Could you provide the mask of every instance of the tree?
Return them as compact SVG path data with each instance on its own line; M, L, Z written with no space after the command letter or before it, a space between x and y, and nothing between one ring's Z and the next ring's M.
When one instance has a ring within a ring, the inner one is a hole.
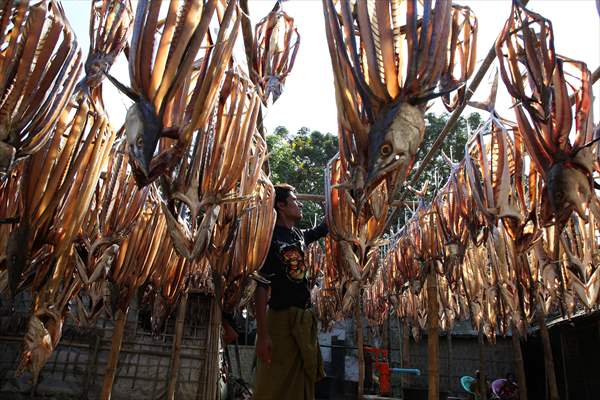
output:
M295 134L290 134L287 128L279 126L266 138L270 156L271 178L274 183L287 183L295 187L298 193L319 194L324 195L324 170L328 162L338 152L337 137L328 133L324 134L318 131L312 131L304 126ZM314 222L322 220L324 213L322 206L313 202L304 202L304 218L299 227L305 228L312 226Z

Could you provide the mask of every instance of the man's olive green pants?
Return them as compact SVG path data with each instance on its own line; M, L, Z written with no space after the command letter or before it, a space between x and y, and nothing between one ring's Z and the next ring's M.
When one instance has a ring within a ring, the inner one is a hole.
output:
M268 331L272 341L272 360L270 365L257 360L257 369L254 396L254 400L313 400L315 396L315 383L324 376L323 364L317 337L317 323L313 311L292 307L282 311L268 310L267 317Z

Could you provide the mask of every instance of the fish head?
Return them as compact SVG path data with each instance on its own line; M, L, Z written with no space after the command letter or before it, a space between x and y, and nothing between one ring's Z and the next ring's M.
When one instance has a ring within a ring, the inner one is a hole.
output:
M562 223L570 213L566 214L563 212L566 208L567 204L573 207L580 217L587 222L587 216L585 212L592 197L592 183L590 170L586 168L575 160L572 161L560 162L554 164L549 170L547 187L550 205L552 211Z
M368 193L392 172L399 172L398 178L403 180L409 168L424 137L425 127L423 112L420 108L404 102L393 104L382 111L382 113L372 126L369 132L367 175L365 187Z
M126 127L126 137L129 147L129 153L132 160L147 177L150 175L150 165L156 149L162 130L162 124L151 103L140 98L140 101L134 103L127 112L125 125Z
M150 174L150 163L155 151L163 129L161 119L157 113L152 102L132 89L123 84L109 74L105 73L107 78L117 87L117 89L129 97L135 103L127 110L125 125L126 137L129 147L129 153L133 163L141 170L147 178Z

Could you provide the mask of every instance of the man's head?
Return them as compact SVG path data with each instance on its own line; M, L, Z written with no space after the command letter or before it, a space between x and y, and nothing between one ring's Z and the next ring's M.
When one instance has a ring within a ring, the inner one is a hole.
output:
M279 184L274 186L275 188L275 203L274 207L277 212L277 217L279 221L285 223L286 225L291 224L292 226L298 223L302 218L302 203L297 199L294 187L288 184Z

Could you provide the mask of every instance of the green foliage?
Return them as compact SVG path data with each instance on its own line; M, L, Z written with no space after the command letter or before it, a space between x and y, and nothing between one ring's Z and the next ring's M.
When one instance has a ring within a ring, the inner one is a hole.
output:
M292 134L284 127L280 126L275 129L273 133L266 138L269 151L269 159L273 183L287 183L295 187L298 193L317 194L324 195L324 170L328 162L338 152L337 137L329 133L325 134L318 131L312 131L304 126L296 134ZM324 216L324 210L319 204L306 201L304 205L304 219L299 226L303 228L313 226L315 219L318 223Z

